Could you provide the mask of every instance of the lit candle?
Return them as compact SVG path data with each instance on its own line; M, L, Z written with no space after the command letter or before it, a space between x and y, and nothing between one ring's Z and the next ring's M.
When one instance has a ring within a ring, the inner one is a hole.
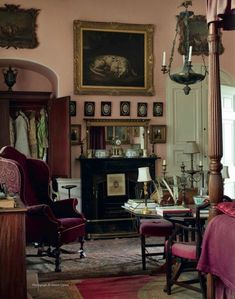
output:
M163 161L162 165L165 166L166 164L166 160L163 160Z
M163 54L163 58L162 65L165 66L166 64L166 52L164 50Z
M200 161L199 164L199 166L202 166L202 161Z
M192 45L191 47L190 45L189 50L188 62L191 62L192 54Z

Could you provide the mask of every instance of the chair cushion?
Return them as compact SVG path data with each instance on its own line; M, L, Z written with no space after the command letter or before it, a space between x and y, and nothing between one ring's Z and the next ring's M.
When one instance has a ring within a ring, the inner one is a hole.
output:
M235 202L223 202L219 203L216 207L217 209L223 213L233 217L235 217Z
M158 237L164 236L168 236L172 233L173 225L170 221L163 219L143 219L140 221L140 225L139 232L141 235L150 236L160 236Z
M172 248L172 255L183 258L188 259L196 260L196 247L195 243L174 243L171 248Z
M83 218L60 218L57 220L59 220L62 226L61 233L61 244L66 244L72 242L77 241L78 237L82 237L85 236L85 222Z

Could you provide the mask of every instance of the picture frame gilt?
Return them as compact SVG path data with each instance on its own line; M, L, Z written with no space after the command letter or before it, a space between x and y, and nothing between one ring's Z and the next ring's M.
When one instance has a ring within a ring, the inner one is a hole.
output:
M154 91L153 86L153 40L154 26L150 24L129 24L109 22L94 22L75 20L74 23L74 94L101 94L118 95L122 94L143 95L153 95Z
M37 47L39 43L38 42L36 31L37 26L36 21L37 16L40 10L32 8L26 9L20 8L20 5L6 4L5 3L5 7L0 7L0 47L7 48L13 47L14 49L21 48L27 48L31 49Z
M151 144L162 143L166 143L166 125L150 125L150 142Z
M70 126L70 135L71 145L77 145L81 144L81 125L77 124L74 124Z
M126 194L125 173L119 173L117 174L107 174L107 196L125 196Z
M209 55L208 40L207 42L208 34L208 27L207 23L206 16L202 15L193 15L193 16L189 18L188 24L189 28L189 43L192 47L192 55ZM184 19L179 19L179 33L180 35L178 51L181 55L186 55L185 51L186 39L186 26L183 20ZM221 54L225 51L220 38L219 47L219 54Z

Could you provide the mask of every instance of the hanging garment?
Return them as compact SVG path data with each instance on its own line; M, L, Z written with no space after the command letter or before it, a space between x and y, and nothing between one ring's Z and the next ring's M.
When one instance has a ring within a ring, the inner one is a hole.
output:
M20 111L15 121L16 135L16 137L15 148L24 154L28 157L30 157L31 156L30 151L28 138L29 126L29 122L25 114L21 111Z
M39 120L37 124L37 132L38 150L38 157L39 159L43 159L45 162L46 158L48 145L48 133L47 118L47 114L45 110L46 109L41 109L40 112L40 116Z
M35 111L32 111L29 116L29 143L30 147L31 155L33 158L37 158L38 157L37 148L37 135L36 126Z
M10 140L10 144L13 148L15 145L15 133L14 122L12 118L13 117L9 117L9 132Z

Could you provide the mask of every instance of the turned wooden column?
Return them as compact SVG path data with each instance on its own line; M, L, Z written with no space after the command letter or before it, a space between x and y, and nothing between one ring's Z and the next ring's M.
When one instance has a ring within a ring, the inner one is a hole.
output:
M208 38L209 48L209 64L208 87L208 145L209 167L210 172L208 189L209 197L211 203L209 220L217 215L216 206L222 199L223 193L223 183L222 179L221 172L222 167L221 160L223 154L222 131L222 121L221 104L220 81L219 55L218 51L219 39L219 30L217 22L213 22L209 24L209 34ZM208 273L207 280L207 299L211 299L215 297L215 291L214 276Z

